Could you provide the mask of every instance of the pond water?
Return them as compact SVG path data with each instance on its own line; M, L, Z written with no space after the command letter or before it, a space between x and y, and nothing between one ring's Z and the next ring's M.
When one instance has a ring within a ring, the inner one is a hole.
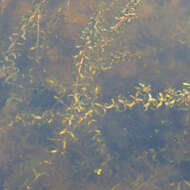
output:
M32 0L0 0L0 142L0 189L5 190L118 190L190 190L190 59L190 2L182 0Z

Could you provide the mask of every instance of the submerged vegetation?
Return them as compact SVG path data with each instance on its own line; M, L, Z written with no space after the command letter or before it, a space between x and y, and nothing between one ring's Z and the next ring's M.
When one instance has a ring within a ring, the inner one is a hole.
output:
M190 188L190 177L188 173L190 166L190 149L189 145L190 137L190 89L189 76L190 68L186 63L190 60L189 53L189 43L190 37L188 32L189 22L188 13L179 0L165 1L147 0L90 0L85 6L85 0L49 1L51 0L16 1L6 0L1 2L1 21L0 26L2 37L0 45L1 50L0 63L1 106L0 123L0 176L2 180L0 184L0 189L7 190L16 190L37 189L42 190L87 189L137 190L186 189ZM8 12L14 5L17 11L11 13L12 18L7 26ZM171 22L175 15L175 23L168 29L160 27ZM15 21L20 24L14 25Z

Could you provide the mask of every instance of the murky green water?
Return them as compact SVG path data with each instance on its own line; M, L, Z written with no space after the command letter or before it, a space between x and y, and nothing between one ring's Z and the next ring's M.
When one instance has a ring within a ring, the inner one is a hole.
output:
M190 114L189 110L190 102L190 32L190 2L183 0L114 0L110 1L88 0L0 0L0 7L0 110L0 189L9 190L108 190L188 190L190 186Z

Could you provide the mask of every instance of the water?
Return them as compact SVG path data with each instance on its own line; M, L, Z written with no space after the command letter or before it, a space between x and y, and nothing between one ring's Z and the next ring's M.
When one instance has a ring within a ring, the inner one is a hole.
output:
M157 190L161 189L170 190L174 189L181 190L190 189L190 176L188 172L190 166L189 153L190 120L189 103L190 58L189 51L190 4L184 0L161 1L153 0L135 1L121 0L117 1L81 0L59 0L53 1L41 0L28 2L23 0L5 0L0 3L1 60L0 75L0 160L0 190L87 190L91 189L133 190ZM165 98L161 104L162 93ZM123 10L124 6L129 9ZM134 2L139 3L137 7ZM118 17L119 21L113 18Z

